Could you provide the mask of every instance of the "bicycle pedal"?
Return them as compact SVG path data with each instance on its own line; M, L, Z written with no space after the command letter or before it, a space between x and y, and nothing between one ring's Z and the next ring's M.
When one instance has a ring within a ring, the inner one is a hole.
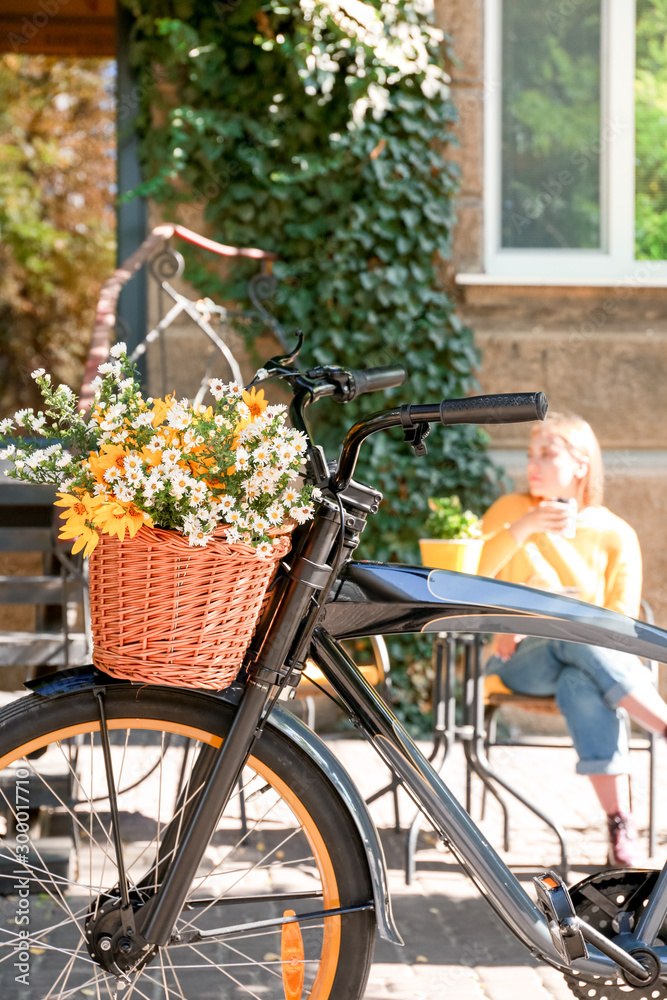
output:
M588 958L588 951L568 889L562 879L553 872L549 871L533 879L537 892L537 902L546 919L555 948L564 960L569 964L578 959Z

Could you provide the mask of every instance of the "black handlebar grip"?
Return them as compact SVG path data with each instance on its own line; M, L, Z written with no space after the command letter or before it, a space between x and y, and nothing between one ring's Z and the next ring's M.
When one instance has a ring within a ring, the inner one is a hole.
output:
M407 371L401 364L392 366L382 366L373 368L357 370L350 370L351 381L350 388L350 394L346 399L350 400L361 394L400 386L407 380Z
M545 419L548 408L548 402L544 392L529 392L525 393L511 393L475 396L459 399L443 400L440 405L440 422L446 425L462 423L473 424L486 424L526 422Z

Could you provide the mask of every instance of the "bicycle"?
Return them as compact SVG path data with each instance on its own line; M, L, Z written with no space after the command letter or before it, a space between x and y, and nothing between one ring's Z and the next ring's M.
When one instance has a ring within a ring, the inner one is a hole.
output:
M340 645L346 638L406 631L513 632L593 643L667 661L667 631L575 600L503 582L414 566L352 561L360 534L382 499L375 489L352 479L360 447L368 435L397 426L418 455L431 424L514 422L544 418L547 400L539 392L404 404L357 421L345 438L337 462L330 465L322 449L310 440L307 474L323 493L313 520L295 531L293 548L274 583L237 682L217 693L115 681L92 667L73 668L29 683L32 693L0 711L0 789L7 829L0 844L4 924L0 938L0 975L6 1000L23 997L31 978L45 981L43 996L147 997L248 995L258 1000L338 1000L362 997L372 959L375 930L391 942L402 943L392 915L381 843L361 794L325 744L277 700L297 687L306 657L312 657L358 730L368 739L511 931L536 956L560 970L578 997L667 997L667 948L662 944L667 913L667 870L599 872L570 890L553 871L535 878L537 903L527 894ZM301 340L291 355L270 360L256 378L279 378L292 388L291 421L307 434L306 407L325 396L345 403L359 394L401 385L407 375L401 366L357 371L326 365L300 372L295 366ZM65 835L77 847L73 865L48 852L47 833ZM51 815L53 828L35 837L35 816Z

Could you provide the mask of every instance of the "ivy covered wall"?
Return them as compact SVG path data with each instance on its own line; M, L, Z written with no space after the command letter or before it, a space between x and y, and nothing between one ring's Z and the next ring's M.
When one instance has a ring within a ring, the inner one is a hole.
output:
M472 393L479 359L471 330L462 325L439 278L440 261L449 255L458 170L445 158L449 129L456 116L444 66L446 39L433 23L424 0L241 0L237 3L185 0L124 0L135 18L131 56L139 76L136 96L145 182L140 190L160 205L165 216L189 224L193 204L203 205L209 235L229 244L257 246L277 252L280 289L273 309L286 330L301 327L307 338L302 360L307 364L334 362L356 367L402 362L411 374L407 386L382 398L367 396L345 408L321 403L318 428L325 445L340 441L342 430L361 414L403 401L424 402ZM428 496L459 493L465 504L480 512L497 494L497 474L486 453L486 434L475 427L431 431L428 457L416 459L400 435L378 435L364 447L357 477L377 484L386 498L359 551L365 557L415 562ZM246 273L240 264L224 279L190 256L186 273L197 288L219 301L241 296Z

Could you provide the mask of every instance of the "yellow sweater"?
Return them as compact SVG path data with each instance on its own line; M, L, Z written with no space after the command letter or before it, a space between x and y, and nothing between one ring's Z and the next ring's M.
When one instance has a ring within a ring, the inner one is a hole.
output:
M602 506L589 507L579 511L575 539L566 539L552 532L532 534L523 545L519 545L507 528L539 501L529 495L508 494L496 501L483 517L483 531L485 538L478 574L542 589L565 590L578 599L635 617L638 615L642 581L641 555L636 533L625 521Z

